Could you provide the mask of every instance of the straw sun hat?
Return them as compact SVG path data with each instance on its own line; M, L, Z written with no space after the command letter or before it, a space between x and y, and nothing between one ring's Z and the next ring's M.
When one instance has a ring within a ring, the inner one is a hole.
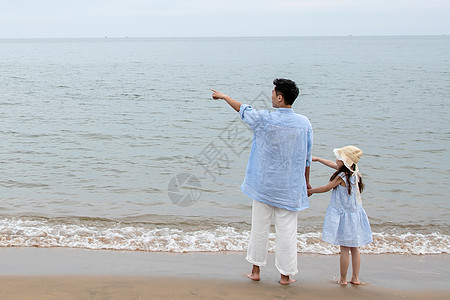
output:
M340 148L335 148L333 151L337 159L343 161L344 165L350 170L353 171L352 166L354 163L356 167L356 165L363 154L362 150L361 150L355 146L349 145L351 146L347 146ZM357 172L357 167L355 169Z

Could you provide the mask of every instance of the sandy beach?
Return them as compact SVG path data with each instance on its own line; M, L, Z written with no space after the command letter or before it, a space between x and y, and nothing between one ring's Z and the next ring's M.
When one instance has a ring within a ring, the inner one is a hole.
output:
M273 265L273 253L269 257L268 266L262 269L262 280L254 283L245 277L245 273L250 270L250 266L245 260L245 254L240 252L206 253L183 253L127 252L56 248L1 248L0 253L0 266L2 299L282 299L446 299L450 299L450 288L448 284L450 255L411 256L393 255L364 255L362 259L361 279L364 285L341 287L335 283L338 275L338 256L311 255L299 254L299 273L295 278L299 281L289 286L278 285L279 274Z

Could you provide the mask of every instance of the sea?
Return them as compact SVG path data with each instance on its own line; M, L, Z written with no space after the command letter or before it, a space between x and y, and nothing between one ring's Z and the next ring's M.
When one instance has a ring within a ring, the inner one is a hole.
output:
M332 149L354 144L365 152L359 164L366 188L361 197L372 227L374 242L361 248L362 253L381 254L424 255L450 253L450 36L252 37L177 38L21 39L0 39L0 247L55 247L160 252L199 252L246 251L250 230L252 200L240 192L251 147L252 133L225 101L211 99L212 88L259 109L273 110L270 99L274 78L290 78L299 85L300 95L292 108L310 119L314 132L313 156L334 160ZM309 208L299 212L298 235L298 252L324 255L340 253L338 247L321 241L322 224L331 193L312 195ZM333 170L314 161L311 167L311 186L326 185ZM269 246L270 251L274 250L274 234L272 230Z

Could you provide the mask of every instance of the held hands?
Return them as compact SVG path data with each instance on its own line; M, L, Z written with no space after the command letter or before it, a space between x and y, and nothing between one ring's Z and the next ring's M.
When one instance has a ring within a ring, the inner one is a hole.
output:
M309 198L313 193L312 192L312 187L310 183L308 181L307 184L307 193Z

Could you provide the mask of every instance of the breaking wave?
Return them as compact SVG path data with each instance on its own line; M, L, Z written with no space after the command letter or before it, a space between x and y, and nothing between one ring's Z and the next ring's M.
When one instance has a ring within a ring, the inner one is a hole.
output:
M246 251L250 233L248 226L221 224L213 224L201 226L191 224L173 225L157 223L143 223L123 222L100 219L73 218L65 219L53 219L37 217L9 217L0 219L0 247L58 247L156 252L208 252L231 251ZM361 253L382 254L390 253L395 254L413 255L450 253L450 236L437 232L427 234L410 232L402 233L392 233L374 232L372 243L361 248ZM321 232L298 232L298 252L313 254L339 254L339 247L321 241ZM275 251L275 234L271 233L269 237L269 251Z

